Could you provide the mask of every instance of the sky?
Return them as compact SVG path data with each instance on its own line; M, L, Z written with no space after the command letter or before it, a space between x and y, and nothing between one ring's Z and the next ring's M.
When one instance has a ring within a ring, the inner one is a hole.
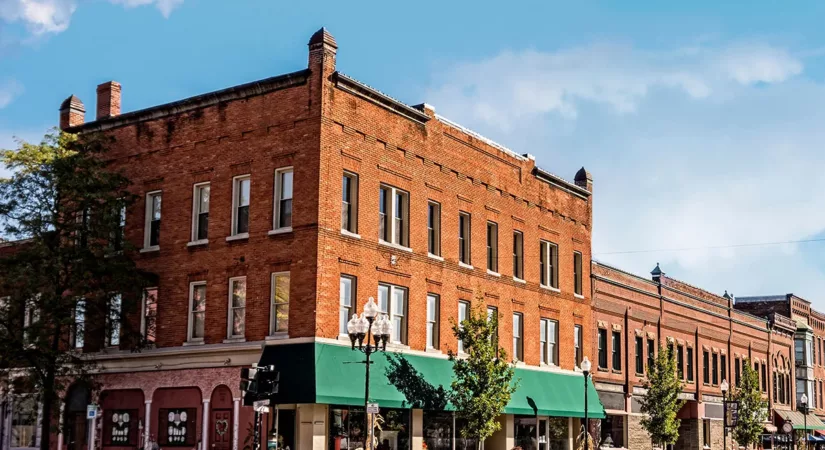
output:
M570 180L582 165L594 175L593 258L646 277L657 262L671 276L719 294L727 290L737 296L794 292L825 312L825 76L825 3L756 1L490 2L393 2L364 0L345 8L341 2L288 2L265 0L0 0L0 148L14 148L16 138L36 141L57 122L60 102L73 93L83 99L92 120L96 84L113 79L123 84L123 112L130 111L306 67L308 38L324 25L339 42L337 69L409 104L430 103L437 112L517 151L535 155L539 166Z

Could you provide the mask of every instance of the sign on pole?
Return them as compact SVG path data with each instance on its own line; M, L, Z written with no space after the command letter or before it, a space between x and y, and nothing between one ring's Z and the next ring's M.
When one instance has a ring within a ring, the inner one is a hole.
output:
M379 405L376 403L368 403L367 406L367 414L378 414L379 412Z
M95 418L97 417L97 413L98 407L96 404L91 404L87 405L87 411L86 418L90 420Z
M268 405L270 404L270 400L268 399L262 399L264 400L259 400L254 402L253 405L255 411L261 413L268 413L269 411Z
M738 420L738 408L739 404L738 401L731 401L727 403L727 412L725 420L725 426L730 427L736 427Z

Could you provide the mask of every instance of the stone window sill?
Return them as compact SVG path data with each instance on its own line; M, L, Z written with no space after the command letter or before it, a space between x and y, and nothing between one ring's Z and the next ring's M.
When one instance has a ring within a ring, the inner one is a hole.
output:
M183 343L183 346L195 346L204 345L205 343L203 339L199 339L201 340L193 340L187 341Z
M540 285L541 288L552 292L559 293L561 292L559 288L551 287L553 286L544 285Z
M444 258L438 255L433 254L428 252L428 257L435 260L443 262L444 260Z
M474 267L471 265L467 264L463 262L459 262L458 264L460 268L462 268L470 270L474 270Z
M160 249L159 245L154 246L146 247L140 250L140 253L145 253L158 252Z
M585 298L584 295L580 294L574 294L574 297L579 299L583 299Z
M209 243L209 239L202 239L200 240L192 241L188 243L187 242L187 247L192 247L206 245Z
M246 342L246 341L245 337L231 337L223 340L224 345L225 344L238 343Z
M526 284L526 280L517 277L513 277L513 281L518 283L525 284Z
M501 274L499 273L488 269L486 274L497 277L501 277Z
M379 244L385 246L404 251L408 252L412 252L412 248L408 247L379 239Z
M242 240L248 240L249 238L249 233L242 233L227 237L226 240L228 242Z
M293 232L293 231L292 227L281 227L283 228L274 229L269 231L268 234L269 236L276 235L284 234Z
M344 229L341 229L341 234L344 236L356 239L361 239L361 235L356 233L354 233Z

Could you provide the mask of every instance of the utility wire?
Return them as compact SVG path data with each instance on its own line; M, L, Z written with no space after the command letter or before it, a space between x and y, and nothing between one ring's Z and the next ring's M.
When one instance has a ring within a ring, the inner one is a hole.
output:
M825 242L825 238L812 238L814 239L795 240L757 243L737 244L711 246L691 247L664 249L636 250L624 251L602 252L595 252L594 255L636 254L645 253L668 252L694 251L699 250L732 248L753 247L802 243L821 242Z

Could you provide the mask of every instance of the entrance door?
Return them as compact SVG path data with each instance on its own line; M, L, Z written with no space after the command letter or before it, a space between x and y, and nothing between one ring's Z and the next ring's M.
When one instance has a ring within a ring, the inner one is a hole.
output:
M87 443L87 420L84 413L78 413L74 412L67 415L68 439L68 450L86 450L88 446Z
M222 410L218 409L212 411L211 428L212 426L211 441L211 448L214 450L231 450L233 443L233 435L232 437L233 427L232 410Z

